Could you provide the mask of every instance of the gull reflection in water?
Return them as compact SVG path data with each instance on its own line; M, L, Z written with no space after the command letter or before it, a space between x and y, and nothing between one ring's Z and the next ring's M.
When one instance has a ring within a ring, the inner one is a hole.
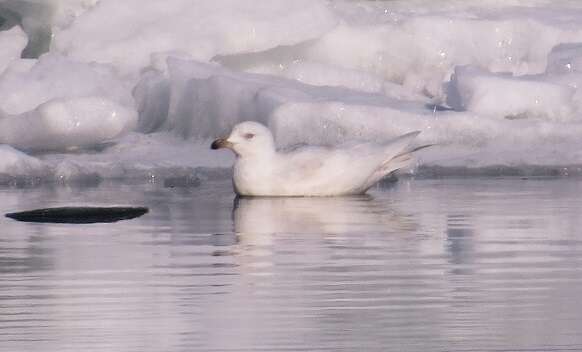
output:
M417 227L411 218L398 213L388 203L374 199L371 195L352 197L328 197L324 198L306 197L263 197L255 198L237 197L234 201L233 216L235 232L241 234L272 234L276 233L299 234L336 234L382 232L405 232L412 231Z
M258 198L237 198L234 202L233 215L234 229L238 239L237 263L241 272L248 274L267 275L272 272L274 263L285 259L289 253L299 253L302 263L324 263L335 247L350 248L364 245L382 249L386 241L393 243L403 236L393 236L414 233L418 226L413 218L396 211L387 199L376 199L371 196L359 196L357 197L340 197L318 198L311 197L291 198L278 197ZM293 261L299 257L291 255Z

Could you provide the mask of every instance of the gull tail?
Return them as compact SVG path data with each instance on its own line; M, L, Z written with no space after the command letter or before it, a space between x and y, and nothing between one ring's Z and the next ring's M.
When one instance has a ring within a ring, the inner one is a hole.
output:
M426 148L434 146L434 144L428 144L413 148L413 149L402 152L386 162L385 161L382 165L388 164L392 170L387 173L393 172L406 167L410 166L414 159L413 153Z
M398 137L385 145L385 151L386 158L369 178L366 187L367 190L383 178L391 173L403 168L409 167L414 160L414 153L420 150L433 146L432 144L419 146L410 149L410 145L414 139L420 134L420 131L414 131Z

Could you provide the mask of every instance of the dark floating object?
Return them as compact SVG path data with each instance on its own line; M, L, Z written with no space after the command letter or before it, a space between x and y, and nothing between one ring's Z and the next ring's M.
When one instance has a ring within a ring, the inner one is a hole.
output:
M58 207L56 208L47 208L6 214L6 217L25 222L46 223L63 223L78 224L101 223L108 223L131 219L142 216L150 210L145 207Z

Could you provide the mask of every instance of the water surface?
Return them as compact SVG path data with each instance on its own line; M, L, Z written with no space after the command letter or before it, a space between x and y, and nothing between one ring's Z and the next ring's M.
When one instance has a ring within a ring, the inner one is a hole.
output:
M20 223L6 218L0 219L0 351L487 351L582 351L582 234L582 180L568 179L471 178L455 179L405 180L385 188L377 188L367 196L347 198L234 199L229 181L209 182L197 188L165 188L159 185L104 184L94 187L51 187L0 190L1 213L43 207L73 205L145 205L151 212L141 218L112 224L77 225Z

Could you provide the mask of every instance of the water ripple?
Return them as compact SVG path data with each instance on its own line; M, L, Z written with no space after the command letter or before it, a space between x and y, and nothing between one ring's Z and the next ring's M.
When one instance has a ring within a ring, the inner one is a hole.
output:
M91 226L33 225L0 220L4 232L0 244L0 351L358 351L582 351L582 308L577 303L582 292L581 198L582 181L541 180L530 182L506 180L416 180L411 188L406 183L384 190L376 190L369 197L314 199L234 199L230 193L209 188L185 194L176 189L139 188L130 190L109 185L86 194L57 192L51 204L60 205L84 195L88 203L110 202L122 196L152 208L150 214L134 221ZM34 190L2 190L6 206L28 208L27 199L39 200Z

